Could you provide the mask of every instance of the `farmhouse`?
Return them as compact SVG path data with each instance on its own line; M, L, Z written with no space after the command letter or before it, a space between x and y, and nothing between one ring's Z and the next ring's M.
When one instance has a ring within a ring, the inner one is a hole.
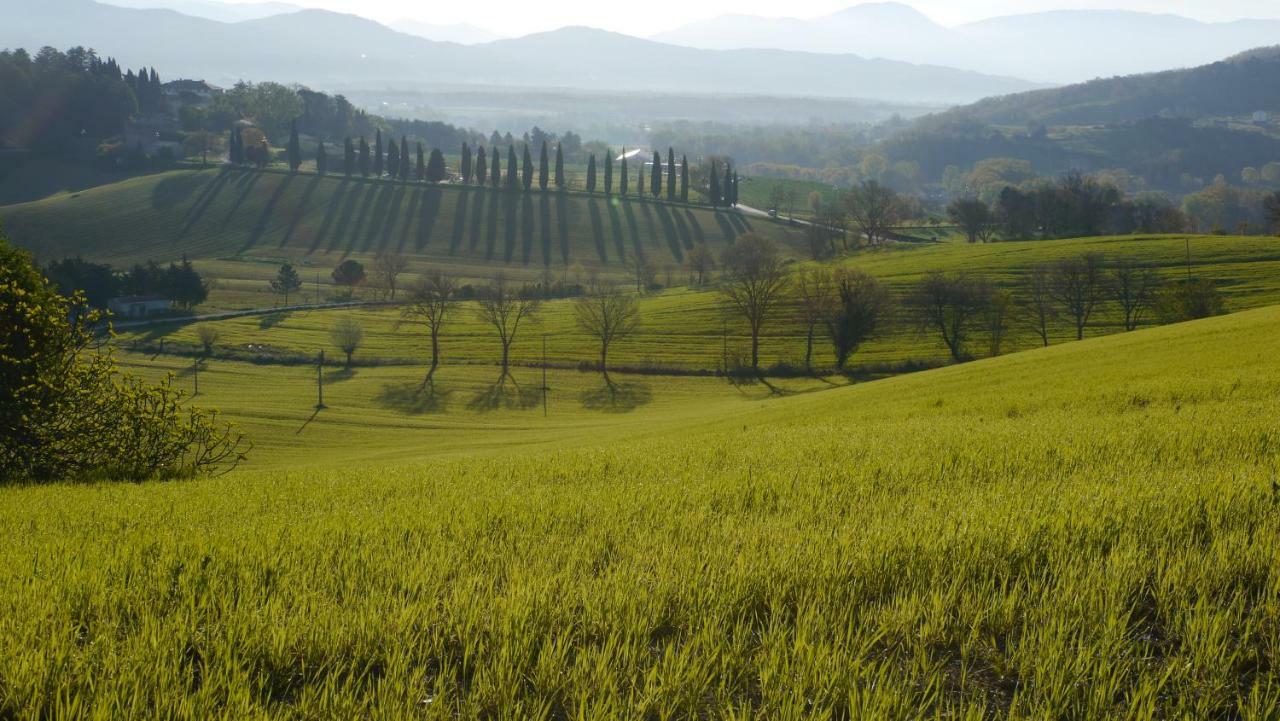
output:
M170 301L164 297L156 296L126 296L109 299L108 308L113 316L123 318L143 318L168 312L170 308Z

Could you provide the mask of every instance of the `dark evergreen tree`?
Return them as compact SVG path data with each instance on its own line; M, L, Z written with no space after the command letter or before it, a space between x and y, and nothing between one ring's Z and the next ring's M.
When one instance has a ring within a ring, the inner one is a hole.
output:
M604 180L604 191L606 196L611 195L613 188L613 160L611 148L606 148L605 155Z
M622 153L620 166L619 183L619 195L625 197L628 193L628 188L629 180L627 152L624 146Z
M689 174L687 156L682 156L681 165L681 202L687 204L689 201Z
M534 171L533 164L532 155L528 145L523 145L523 168L522 179L523 187L526 192L532 189Z
M344 160L343 173L345 177L350 177L355 171L356 157L354 145L349 136L344 139Z
M549 185L550 179L550 164L547 140L543 140L541 146L539 164L539 186L542 191L546 191Z
M318 142L316 154L316 170L319 175L324 175L327 173L328 165L328 161L326 149L323 140Z
M296 173L302 162L302 156L299 137L297 129L297 124L296 119L291 122L290 138L288 142L287 151L288 164L291 172Z
M669 147L668 153L667 176L667 197L668 201L675 201L677 177L676 179L676 166L673 147Z
M447 171L443 154L438 148L432 148L426 171L426 176L427 180L433 183L438 183L444 181L447 176Z
M424 154L424 149L421 143L419 141L416 145L416 172L415 179L420 182L424 181L426 178L426 166Z
M231 164L239 165L243 162L239 136L237 129L233 128L229 133L228 144L228 159Z
M471 151L467 143L463 141L460 162L460 170L463 184L470 184L472 172L472 160Z
M564 166L563 147L559 142L557 146L555 162L555 184L557 189L564 190L566 186L566 182Z
M732 204L733 177L731 173L730 165L726 162L723 180L721 185L722 201L722 205L728 206Z
M359 143L359 171L362 177L368 177L370 173L370 148L365 138L361 137Z
M386 172L389 177L393 179L397 177L400 168L399 155L399 149L398 145L393 139L388 142L386 158Z
M507 162L508 163L506 185L508 189L515 190L519 188L519 169L517 156L512 143L509 146Z
M711 167L709 177L709 196L708 200L712 207L717 207L721 205L721 199L720 176L717 165L713 160Z
M593 152L589 157L586 176L586 189L589 194L594 194L596 187L596 159Z
M655 199L660 199L662 191L662 186L663 176L661 155L658 151L654 151L650 182L650 191Z
M733 178L731 198L730 202L735 208L739 202L738 190L739 192L739 176L737 171L735 170L733 174Z
M493 146L492 151L490 174L490 180L491 186L495 189L500 188L502 180L501 175L502 175L501 160L500 152L497 146Z
M380 128L376 132L375 142L373 148L374 155L373 158L373 173L375 177L381 177L383 170L383 157L382 140Z
M638 161L637 176L637 196L643 199L646 193L645 184L644 161L642 156L638 154L636 157Z
M400 165L399 172L399 177L404 181L409 181L412 168L412 159L410 154L410 150L406 137L402 136L399 154Z
M477 186L485 186L487 179L487 161L488 153L482 145L477 148L475 178Z

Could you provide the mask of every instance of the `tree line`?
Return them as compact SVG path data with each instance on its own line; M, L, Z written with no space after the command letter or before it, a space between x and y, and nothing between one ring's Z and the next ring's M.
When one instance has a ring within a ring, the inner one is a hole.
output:
M171 263L165 267L154 261L136 265L122 272L115 271L110 265L90 262L77 257L54 261L45 267L44 274L65 298L81 292L88 307L105 310L111 298L127 295L151 295L163 297L184 308L191 308L204 302L209 294L209 285L186 257L179 263Z

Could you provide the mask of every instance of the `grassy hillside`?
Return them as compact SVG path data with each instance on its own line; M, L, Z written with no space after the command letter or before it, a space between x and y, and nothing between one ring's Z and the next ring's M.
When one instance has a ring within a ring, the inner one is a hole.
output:
M459 272L489 276L499 267L540 272L543 267L561 268L577 263L621 270L626 258L641 257L656 265L680 263L686 251L702 241L718 247L749 229L791 243L800 237L779 224L696 207L633 201L611 202L578 194L532 194L279 173L212 169L171 171L0 209L10 236L45 259L76 255L120 265L150 259L245 259L290 260L328 270L348 255L364 259L387 250L455 267Z
M246 470L215 480L168 484L57 486L0 490L0 582L7 600L0 612L0 708L5 716L77 717L772 718L1274 718L1280 709L1273 673L1280 644L1275 400L1280 389L1280 310L1267 310L1106 338L868 384L742 406L710 425L650 420L651 434L628 425L601 424L592 442L540 449L522 444L536 433L499 432L507 446L449 460L450 435L425 426L388 443L388 426L318 416L303 434L333 424L310 458L328 468ZM420 465L378 465L365 450L385 444L385 457L423 456ZM530 409L524 427L544 422Z
M1166 279L1184 278L1189 247L1193 275L1213 279L1223 291L1229 311L1280 303L1280 239L1263 237L1167 236L1163 237L1122 237L984 244L948 243L898 246L857 252L841 262L881 277L899 296L929 270L966 271L987 276L994 284L1016 292L1025 272L1035 265L1094 251L1112 259L1131 257L1158 269ZM743 324L735 318L726 319L716 291L681 287L641 297L641 331L614 347L611 356L618 364L698 369L719 369L727 348L730 358L746 351L747 337ZM363 361L421 364L429 355L426 336L421 327L398 325L399 311L390 307L355 310L296 312L218 321L223 346L243 349L250 344L308 355L332 346L328 332L344 314L355 318L365 330L365 346L356 357ZM594 342L577 329L570 301L547 302L537 325L529 328L513 349L516 359L533 362L541 357L540 335L548 335L548 356L554 363L571 365L596 359ZM945 362L948 354L935 336L920 333L901 313L890 330L865 345L853 358L853 366L872 367L916 361L928 364ZM493 363L497 347L491 331L464 304L445 333L443 348L446 363ZM785 313L764 327L763 362L802 364L805 347L805 328ZM256 278L222 282L221 294L238 290L247 303L271 304L275 300L264 291L274 267L264 263L226 262L205 266L223 277L259 272ZM140 342L156 348L163 337L171 350L196 343L197 327L173 325L123 332L125 345ZM1091 336L1121 330L1118 308L1112 302L1100 306L1088 331ZM1016 318L1003 351L1031 348L1041 343L1022 317ZM1052 337L1057 343L1075 338L1067 318L1059 318ZM831 363L829 352L820 337L814 363L824 367ZM974 337L973 351L982 354L985 340L980 333Z

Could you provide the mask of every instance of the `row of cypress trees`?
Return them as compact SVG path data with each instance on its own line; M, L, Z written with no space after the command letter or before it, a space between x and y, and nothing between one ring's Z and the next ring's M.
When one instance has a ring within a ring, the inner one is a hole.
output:
M416 143L416 166L411 157L407 137L388 141L384 154L381 130L377 130L374 144L370 146L362 136L356 144L349 136L344 141L343 174L381 177L384 173L392 179L443 182L448 174L440 149L432 148L427 160L422 143ZM465 141L462 146L459 174L464 184L531 192L535 178L534 161L528 144L523 147L523 158L518 158L514 144L508 146L506 174L504 180L501 153L495 146L489 154L482 145L474 153ZM648 192L656 199L663 198L665 174L665 193L667 201L689 203L689 167L686 155L677 166L673 147L669 148L665 164L660 152L655 150L648 175ZM738 203L738 174L725 162L722 173L718 162L712 161L708 178L708 200L713 207L734 206ZM553 174L548 144L545 140L541 147L536 173L539 190L546 192L553 181L557 190L563 191L567 185L562 147L556 146ZM303 161L296 121L292 125L287 151L288 165L296 173ZM606 148L603 172L603 194L614 195L614 162L612 150ZM624 147L619 170L618 195L627 196L631 187L627 153ZM588 193L596 194L598 169L596 157L592 152L588 160L585 186ZM319 141L316 154L317 173L328 173L328 158L324 141ZM646 196L646 173L642 162L636 175L636 196ZM233 132L232 161L236 162L235 136Z

